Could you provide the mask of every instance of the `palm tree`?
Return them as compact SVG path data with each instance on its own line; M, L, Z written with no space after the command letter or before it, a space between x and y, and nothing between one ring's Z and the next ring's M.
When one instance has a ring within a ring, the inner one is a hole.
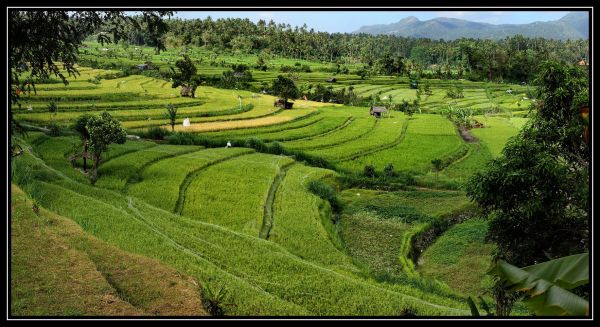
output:
M170 124L172 128L172 131L174 131L174 127L176 123L177 111L177 110L172 104L168 104L167 107L167 117L170 121Z

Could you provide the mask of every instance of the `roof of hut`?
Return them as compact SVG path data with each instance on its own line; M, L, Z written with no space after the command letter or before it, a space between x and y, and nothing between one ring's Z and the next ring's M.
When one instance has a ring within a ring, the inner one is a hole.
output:
M376 112L383 113L388 111L386 107L382 106L374 106L373 108L372 106L370 111L373 112L378 113Z

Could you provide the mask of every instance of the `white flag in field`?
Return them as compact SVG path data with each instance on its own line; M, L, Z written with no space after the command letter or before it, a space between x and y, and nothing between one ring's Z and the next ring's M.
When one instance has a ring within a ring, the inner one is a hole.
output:
M183 126L186 127L190 126L190 122L189 118L185 118L183 121Z

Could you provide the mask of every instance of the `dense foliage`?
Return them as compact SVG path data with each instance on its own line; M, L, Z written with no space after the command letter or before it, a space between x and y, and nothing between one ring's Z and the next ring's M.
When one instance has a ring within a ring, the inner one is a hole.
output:
M335 62L345 65L359 63L367 64L367 70L375 73L388 74L398 74L411 73L415 75L430 75L437 78L460 77L478 80L509 80L517 82L530 81L537 71L537 66L541 61L549 59L575 63L583 58L587 59L588 40L575 40L559 41L540 38L527 38L520 35L509 37L499 41L488 40L462 39L450 41L400 37L389 35L349 34L317 32L304 26L298 27L259 20L256 24L247 19L230 18L214 20L210 17L205 19L184 20L178 19L171 19L167 21L169 28L166 39L171 45L178 46L192 45L221 50L245 53L259 53L265 55L277 55L291 58ZM264 59L257 65L264 66ZM367 73L364 70L361 76L366 77Z
M467 194L489 213L491 218L488 237L497 244L496 259L501 259L519 266L525 266L587 250L589 246L589 168L590 150L584 138L584 124L578 109L588 103L587 79L584 71L580 67L571 68L555 62L546 62L538 79L540 84L541 98L546 100L539 102L530 123L524 127L518 136L510 140L503 151L503 155L490 163L486 169L472 176L467 187Z
M104 112L99 116L92 116L88 118L85 127L89 135L89 149L92 155L94 162L94 173L96 176L101 159L101 154L107 150L109 145L113 143L121 144L125 143L126 137L126 133L119 120L114 119L108 112Z
M284 99L284 102L287 102L288 98L293 100L299 97L299 91L294 82L290 79L284 76L280 75L273 81L271 89L272 93Z

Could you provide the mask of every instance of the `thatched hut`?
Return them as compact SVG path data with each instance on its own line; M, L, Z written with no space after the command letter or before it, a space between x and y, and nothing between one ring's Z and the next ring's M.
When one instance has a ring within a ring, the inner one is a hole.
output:
M382 106L372 106L370 109L370 114L375 117L378 118L382 117L382 115L387 114L389 114L389 112L386 107Z
M183 86L181 87L181 91L180 93L182 97L193 97L194 94L193 89L191 86Z
M284 99L277 99L274 103L274 107L278 107L286 109L291 109L293 105L293 103L291 102L289 102Z

